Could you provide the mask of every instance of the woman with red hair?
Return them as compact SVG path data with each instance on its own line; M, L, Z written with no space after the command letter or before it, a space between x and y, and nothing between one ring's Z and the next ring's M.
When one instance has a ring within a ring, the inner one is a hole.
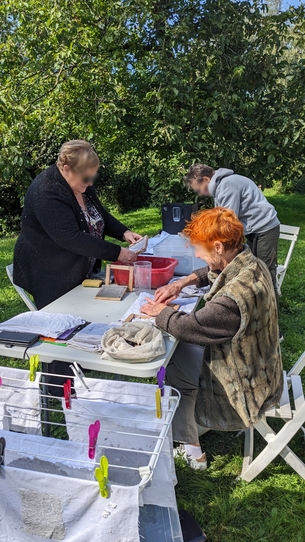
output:
M180 391L182 398L173 422L174 440L183 444L179 451L192 468L201 469L206 467L206 456L201 449L197 421L203 431L210 429L229 431L238 431L246 428L257 422L270 407L279 401L282 391L282 367L279 340L277 304L270 274L266 265L255 257L244 242L243 226L233 211L219 207L194 214L184 232L195 249L196 256L207 262L208 266L195 271L189 276L157 290L154 301L149 300L142 308L143 313L156 317L156 325L181 341L167 369L167 383ZM199 287L210 285L210 290L205 296L205 305L189 314L177 311L167 305L177 297L185 286L194 284Z

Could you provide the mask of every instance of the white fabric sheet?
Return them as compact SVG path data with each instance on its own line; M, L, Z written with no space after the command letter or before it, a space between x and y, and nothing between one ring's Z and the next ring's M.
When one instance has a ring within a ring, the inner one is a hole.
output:
M156 443L167 414L170 388L166 387L162 403L162 420L157 418L155 412L155 385L84 378L91 391L86 390L76 381L76 392L78 399L72 400L72 410L66 410L63 402L68 432L70 440L88 443L88 425L98 419L101 423L101 429L98 439L98 452L107 456L112 464L127 464L134 467L147 465L151 456L143 453L147 451L151 452L155 449ZM175 507L175 498L173 490L176 480L172 446L172 434L170 429L155 469L152 481L141 494L140 499L141 504L153 504L166 507ZM112 473L113 479L116 483L133 484L139 484L141 479L137 470L125 472L119 469L114 469ZM134 451L120 453L116 450L110 450L114 447L133 449ZM133 436L125 433L136 433Z
M41 434L40 402L39 393L39 387L40 373L36 373L36 378L34 382L29 382L29 371L7 367L0 367L0 375L2 379L2 386L0 386L0 401L6 402L6 411L9 416L7 419L10 430L26 433L37 434Z
M0 468L0 485L1 489L0 510L0 542L45 542L50 539L68 542L76 542L85 540L99 542L139 542L138 525L139 501L137 486L127 488L120 486L110 485L110 495L108 499L102 498L99 493L99 487L94 477L94 467L82 464L80 460L87 461L87 446L83 444L30 435L23 435L0 431L0 435L6 438L5 466ZM53 460L39 455L53 455ZM77 462L72 462L73 457Z
M7 411L5 402L0 402L0 429L9 430L9 416Z
M134 314L141 314L141 307L147 302L146 298L154 299L154 296L151 294L146 292L142 292L122 317L121 320L124 321L128 318L129 315ZM187 299L178 297L173 303L179 305L179 311L190 313L195 307L198 301L198 297L187 298Z
M21 332L27 332L39 334L46 337L53 338L58 338L62 333L85 323L85 320L68 314L50 313L38 311L30 311L18 315L0 324L0 330L5 330Z
M66 342L71 347L82 350L92 352L101 352L101 339L105 332L117 325L120 325L117 323L110 324L102 323L92 323L87 326L74 335L71 339Z

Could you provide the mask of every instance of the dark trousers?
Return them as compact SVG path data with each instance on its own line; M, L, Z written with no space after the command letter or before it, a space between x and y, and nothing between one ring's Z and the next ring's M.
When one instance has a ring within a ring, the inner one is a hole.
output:
M276 226L276 227L266 232L249 234L246 236L248 245L251 250L255 256L262 260L266 264L269 269L272 279L276 296L277 302L278 304L279 299L276 282L277 259L278 251L278 244L280 232L280 226Z
M191 444L197 442L199 438L197 425L195 419L195 407L199 384L199 379L203 358L204 348L200 346L180 341L166 369L166 384L176 388L181 394L181 399L178 407L173 419L172 430L173 428L173 440L178 442Z

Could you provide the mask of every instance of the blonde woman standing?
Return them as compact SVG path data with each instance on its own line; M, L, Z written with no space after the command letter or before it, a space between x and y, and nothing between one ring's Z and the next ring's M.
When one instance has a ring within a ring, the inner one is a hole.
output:
M136 258L134 252L104 240L105 235L132 243L142 237L132 232L114 217L101 205L93 186L99 167L99 159L89 142L81 140L74 140L63 143L56 163L39 174L33 181L26 194L20 234L15 247L14 262L14 282L33 295L36 306L39 310L81 283L86 277L90 277L96 260L120 261L125 264L131 264Z

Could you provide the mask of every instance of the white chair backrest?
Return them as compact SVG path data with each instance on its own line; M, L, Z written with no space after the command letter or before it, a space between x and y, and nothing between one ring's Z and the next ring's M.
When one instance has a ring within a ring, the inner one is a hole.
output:
M37 308L26 293L22 288L14 284L13 279L13 264L9 264L11 265L6 266L6 270L8 277L10 280L13 286L21 298L27 306L31 311L35 311L38 309Z
M289 262L291 258L294 247L297 240L300 229L299 227L292 226L280 224L280 239L290 241L290 244L288 252L284 263L284 267L287 269Z

